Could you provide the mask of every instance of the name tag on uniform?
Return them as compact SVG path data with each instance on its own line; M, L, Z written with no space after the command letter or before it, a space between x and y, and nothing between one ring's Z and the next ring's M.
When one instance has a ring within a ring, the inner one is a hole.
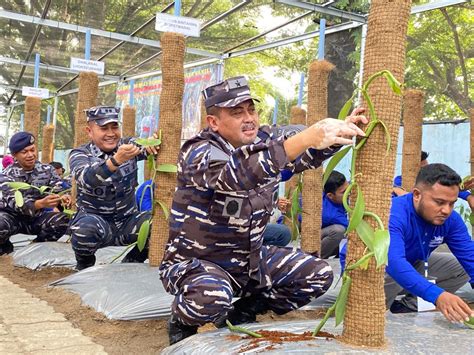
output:
M421 312L432 311L436 309L436 307L433 303L426 301L420 297L417 297L417 306L418 312ZM436 279L432 277L428 277L427 280L432 283L435 284L436 284Z

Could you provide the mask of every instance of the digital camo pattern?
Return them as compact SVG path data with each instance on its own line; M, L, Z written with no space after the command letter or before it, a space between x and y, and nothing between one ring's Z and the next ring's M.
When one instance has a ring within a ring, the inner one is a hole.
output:
M59 212L52 212L44 209L36 210L34 206L34 202L45 197L40 191L34 188L21 190L24 201L23 207L18 207L15 202L14 191L8 186L8 182L24 182L37 187L46 186L50 186L53 192L59 192L63 190L61 179L57 174L52 166L37 161L32 171L26 171L16 162L4 170L0 175L0 244L4 243L10 236L19 233L23 233L37 235L37 241L52 240L57 240L66 232L69 220L66 214Z
M136 241L139 228L144 221L151 216L147 213L140 213L137 208L135 200L135 189L138 183L137 173L138 169L137 162L146 158L146 153L141 154L134 159L129 160L123 164L113 174L106 165L106 160L115 153L115 150L109 153L102 152L94 143L88 143L71 151L69 158L71 173L74 177L77 184L77 204L78 212L71 223L72 246L76 254L86 256L94 254L97 249L110 245L126 245ZM117 148L122 144L129 143L127 139L121 139Z
M232 285L232 295L242 296L263 292L270 300L273 307L288 311L299 307L325 292L332 282L332 269L324 262L300 251L262 246L263 239L262 235L277 201L278 184L280 180L280 171L286 169L296 173L320 166L322 162L333 154L333 150L318 151L313 149L308 150L292 163L288 161L283 147L284 137L273 137L270 127L262 127L255 143L235 149L216 133L206 129L183 145L178 162L178 180L170 217L170 236L160 270L160 274L166 290L177 296L175 307L181 320L188 324L199 324L214 317L202 308L209 300L206 295L218 295L219 312L225 312L229 305L229 281L216 283L215 279L222 279L221 270L226 274ZM193 301L186 294L197 292L193 284L200 275L204 278L202 287ZM209 287L218 287L214 292L209 293ZM213 280L206 281L206 274ZM292 299L289 294L298 294ZM219 270L216 276L214 269Z

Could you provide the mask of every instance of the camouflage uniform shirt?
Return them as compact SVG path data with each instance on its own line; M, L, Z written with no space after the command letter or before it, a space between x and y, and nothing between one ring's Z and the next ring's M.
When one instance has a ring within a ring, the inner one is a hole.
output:
M15 202L14 191L6 184L9 182L24 182L36 187L47 186L51 187L53 192L58 192L62 190L61 181L54 168L50 165L36 161L34 168L30 171L26 171L16 162L5 169L0 175L0 210L19 215L24 215L30 217L38 217L43 211L34 209L34 202L45 197L38 189L33 188L21 190L24 201L23 207L18 207Z
M206 260L218 265L230 274L242 288L251 278L259 289L271 286L268 267L265 261L268 248L262 247L262 235L277 201L278 186L281 170L287 169L297 173L310 168L316 168L335 152L331 149L321 150L309 149L294 161L289 162L283 146L284 136L274 136L270 127L260 127L256 143L235 149L218 134L208 129L203 130L195 137L184 143L179 156L177 189L174 195L170 219L170 235L160 270L162 280L167 291L173 294L178 292L180 283L186 273L199 266L199 260Z
M71 151L69 158L71 172L77 184L77 199L76 203L79 210L88 213L97 214L110 219L121 219L132 215L138 211L135 202L135 189L137 185L137 174L138 168L136 161L146 159L146 154L141 154L134 158L129 160L120 166L116 172L109 171L105 161L117 151L115 150L109 153L105 153L94 144L90 142ZM120 139L118 146L128 143L123 139Z

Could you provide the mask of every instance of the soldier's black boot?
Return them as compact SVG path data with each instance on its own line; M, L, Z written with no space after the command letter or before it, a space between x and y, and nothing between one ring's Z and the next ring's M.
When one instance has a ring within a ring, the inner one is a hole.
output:
M227 313L227 315L218 319L214 324L218 328L222 328L227 326L226 321L227 319L233 325L237 325L247 323L251 323L256 322L256 317L258 314L262 314L266 313L269 309L267 300L266 300L259 296L252 295L252 296L240 298L240 299L233 303L233 309Z
M197 333L198 326L192 326L186 325L182 323L172 314L168 322L168 326L169 344L172 345L184 339Z
M142 251L139 251L138 247L136 244L125 256L122 261L122 263L141 263L145 262L148 257L148 249L147 245Z
M14 248L13 244L11 243L9 239L7 239L5 243L1 244L0 245L0 255L9 254L13 252Z
M77 263L76 266L76 270L80 271L81 270L91 267L95 265L96 259L95 255L90 255L86 256L78 255L76 253L76 259Z

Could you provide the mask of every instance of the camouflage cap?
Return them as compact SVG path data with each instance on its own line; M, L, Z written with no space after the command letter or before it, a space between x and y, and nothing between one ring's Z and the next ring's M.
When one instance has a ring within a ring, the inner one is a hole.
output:
M246 78L242 76L233 77L211 86L203 90L203 94L205 99L205 107L208 108L213 106L229 108L234 107L243 102L249 100L253 100L259 102L259 100L251 96L249 87Z
M85 110L87 117L87 122L95 122L97 125L102 126L112 122L117 123L119 122L119 116L120 108L111 106L96 106Z

